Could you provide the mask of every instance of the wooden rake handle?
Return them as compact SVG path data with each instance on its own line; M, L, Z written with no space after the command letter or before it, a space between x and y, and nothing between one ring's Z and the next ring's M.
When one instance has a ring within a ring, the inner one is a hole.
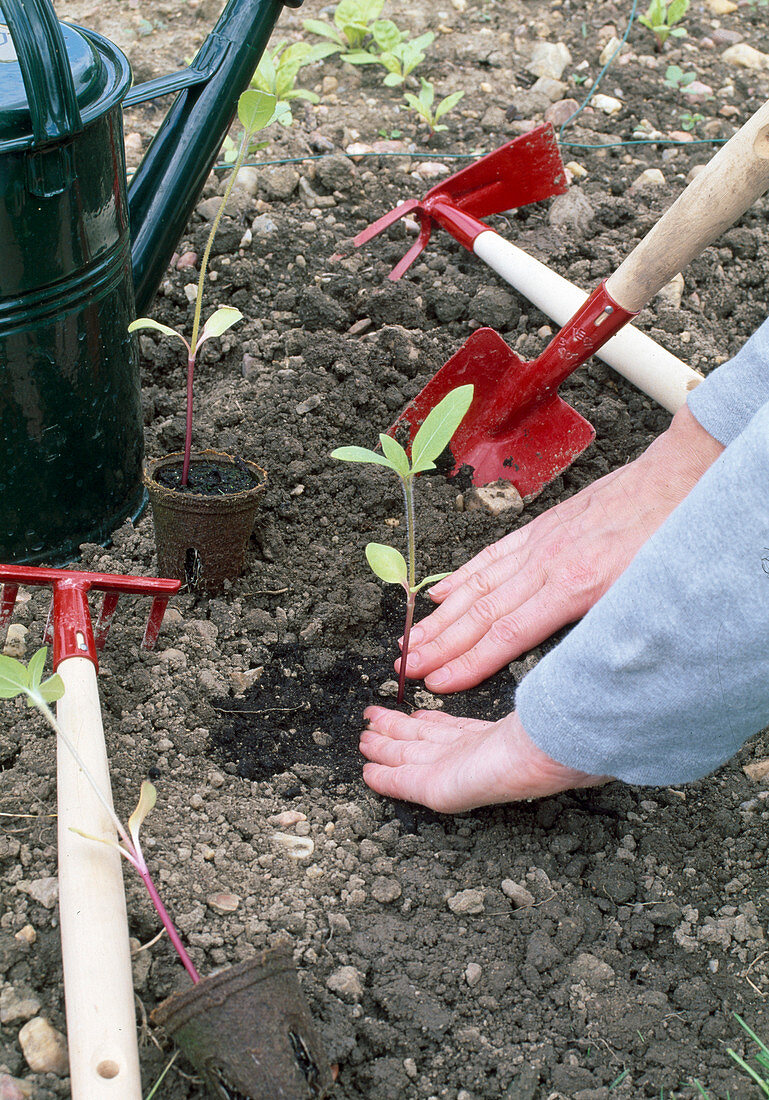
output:
M59 743L57 755L58 807L59 903L72 1100L142 1100L127 916L120 855L116 849L76 834L72 827L103 838L115 838L113 823L68 749ZM57 705L57 720L68 733L110 805L112 799L95 666L90 658L72 657L61 661L56 668L65 684L65 694Z
M618 304L628 311L637 312L675 275L738 219L769 187L769 101L750 118L697 175L647 235L606 282L606 290Z

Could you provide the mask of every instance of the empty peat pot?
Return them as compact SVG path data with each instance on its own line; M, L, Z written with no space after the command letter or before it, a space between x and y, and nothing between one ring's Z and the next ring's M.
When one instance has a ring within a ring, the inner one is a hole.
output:
M171 475L181 471L183 457L182 453L173 453L149 463L144 478L150 501L154 523L159 575L182 579L191 587L213 595L222 591L225 581L236 579L243 572L247 546L254 524L260 497L266 486L267 473L257 465L214 450L204 450L191 454L189 486L184 491L174 488ZM208 477L205 491L195 491L195 485L204 471L215 478ZM228 487L232 475L246 487Z
M202 979L190 988L169 997L152 1012L151 1020L169 1032L203 1079L210 1096L216 1100L319 1100L327 1095L332 1083L330 1070L301 991L289 947L271 948L248 960Z

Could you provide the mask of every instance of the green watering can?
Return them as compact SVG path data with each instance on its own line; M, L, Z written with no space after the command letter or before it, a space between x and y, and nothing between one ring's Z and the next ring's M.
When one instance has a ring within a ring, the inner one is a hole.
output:
M143 442L139 367L127 324L148 307L209 174L220 144L284 5L297 8L303 0L231 0L188 69L132 88L129 62L116 46L92 31L59 23L49 0L0 0L0 441L0 562L61 564L73 558L82 542L104 542L125 517L138 515L144 502L141 474ZM132 181L127 188L123 144L122 108L172 92L179 92Z

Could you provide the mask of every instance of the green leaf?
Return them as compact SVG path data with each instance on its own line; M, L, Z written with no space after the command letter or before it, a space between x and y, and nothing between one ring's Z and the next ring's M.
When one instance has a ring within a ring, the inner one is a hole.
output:
M243 315L239 310L233 307L219 307L207 320L198 343L199 347L206 339L219 337L233 325L242 319Z
M13 698L22 693L26 694L29 686L29 679L27 669L20 661L5 655L0 655L0 698Z
M365 50L360 49L341 54L341 59L346 62L353 65L377 64L381 63L379 57Z
M263 129L273 118L277 100L276 96L254 88L249 88L239 96L237 109L239 121L246 131L250 134Z
M472 401L474 389L473 385L463 385L449 392L430 412L416 434L411 447L412 473L418 473L429 467L424 464L433 463L447 446L469 408Z
M667 22L670 27L681 21L685 16L689 8L690 0L672 0L667 9Z
M46 703L54 702L63 697L65 693L65 686L63 681L58 674L53 674L41 683L39 690L41 696Z
M455 106L461 100L465 93L464 90L453 93L443 99L436 109L435 114L436 121L438 120Z
M394 87L402 85L404 82L404 77L396 72L388 72L383 80L383 84L388 87Z
M382 52L391 51L396 46L402 42L404 36L393 21L389 20L377 20L371 28L374 40L379 48Z
M419 100L426 107L431 109L434 101L434 84L424 78L420 78L420 85Z
M431 45L434 40L435 36L433 32L426 32L426 33L412 40L409 44L409 46L421 52Z
M88 840L103 844L109 847L117 849L121 854L126 855L125 849L113 838L99 837L93 834L88 833L74 826L69 826L69 831Z
M147 317L141 317L129 324L128 328L129 334L142 329L150 329L158 331L169 336L175 336L186 343L182 334L172 328Z
M304 29L310 32L332 40L336 45L338 50L344 48L346 44L335 27L320 20L312 19L303 20L303 25Z
M141 826L146 818L155 806L157 799L157 791L152 783L146 780L142 782L138 804L128 819L128 830L138 850L139 846L139 834Z
M393 438L381 432L379 437L383 452L392 467L401 478L405 480L409 477L411 471L407 454L403 447Z
M406 562L402 554L395 548L382 544L372 542L368 544L365 549L366 558L373 572L384 582L398 584L407 587L408 570Z
M436 583L441 580L450 575L450 571L432 575L425 578L417 585L411 589L412 593L418 593L421 589L430 584Z
M27 675L30 688L35 691L39 689L44 669L47 653L47 647L39 648L27 664Z
M360 463L370 463L384 466L390 469L393 469L392 463L385 457L370 449L356 446L346 446L338 448L331 452L331 457L344 461Z

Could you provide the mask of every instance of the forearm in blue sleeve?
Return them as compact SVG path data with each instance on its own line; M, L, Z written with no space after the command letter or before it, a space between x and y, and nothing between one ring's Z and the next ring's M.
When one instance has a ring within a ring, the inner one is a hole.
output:
M769 723L769 403L764 405L636 556L628 568L578 625L522 680L515 701L524 729L542 750L561 763L592 774L606 774L637 784L666 785L700 778L727 760L747 738Z
M766 320L734 358L723 364L694 389L687 399L689 409L702 426L715 438L726 446L740 434L761 406L769 400L769 319Z

